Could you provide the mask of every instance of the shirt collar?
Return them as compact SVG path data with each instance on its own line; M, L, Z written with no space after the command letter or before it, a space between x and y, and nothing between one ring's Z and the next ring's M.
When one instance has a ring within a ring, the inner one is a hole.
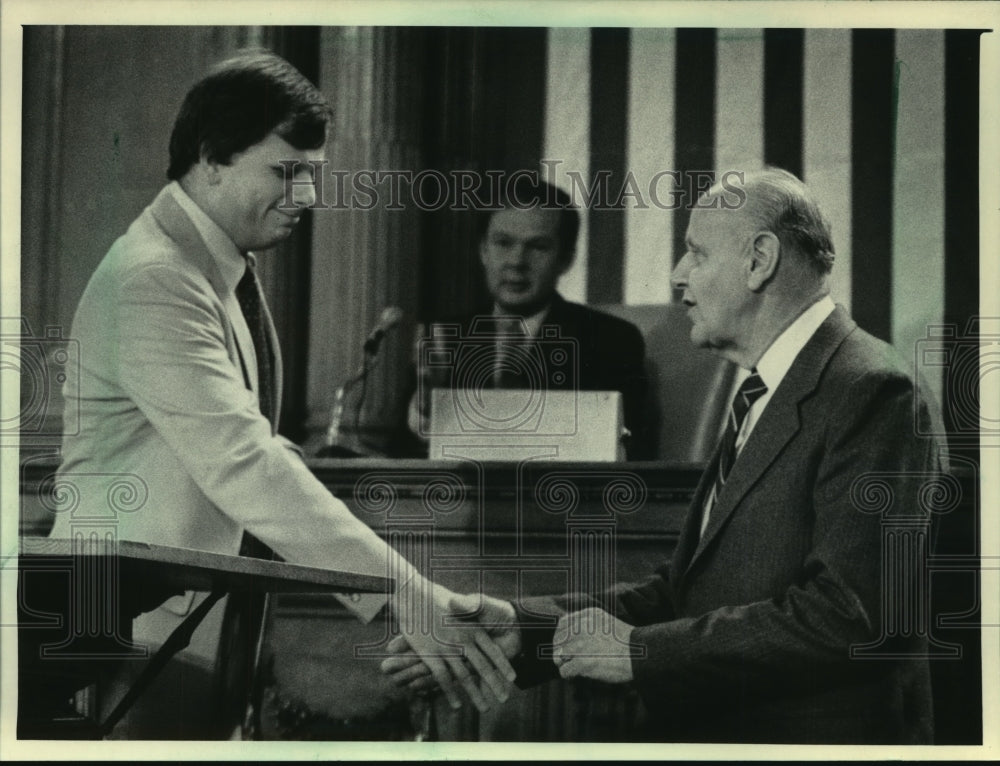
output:
M521 317L525 325L529 337L536 337L544 320L548 313L550 306L547 306L538 312L530 316ZM512 316L504 311L495 303L493 311L493 317Z
M835 308L833 300L827 295L814 303L807 309L787 328L778 337L765 352L757 363L756 370L770 391L775 391L788 371L797 356L820 326Z
M256 261L251 253L244 256L221 227L213 221L183 189L176 180L167 185L170 193L191 220L219 268L225 285L232 293L244 275L248 264L254 266Z

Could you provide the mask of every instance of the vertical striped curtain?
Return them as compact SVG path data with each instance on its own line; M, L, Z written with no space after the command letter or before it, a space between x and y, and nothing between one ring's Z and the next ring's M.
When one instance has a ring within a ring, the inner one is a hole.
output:
M836 253L831 292L866 329L894 344L906 358L914 358L916 342L927 335L928 327L949 320L961 324L976 312L978 240L967 210L958 221L946 216L946 203L963 193L967 203L975 203L977 150L974 129L979 120L975 84L978 80L978 34L964 30L738 29L572 29L549 29L542 173L586 204L585 193L606 180L608 192L600 209L587 210L574 265L560 285L566 298L588 303L659 304L671 302L670 268L682 255L688 211L658 207L650 195L669 205L674 184L662 171L736 171L773 163L797 174L813 189L832 224ZM963 274L962 284L945 279L949 273ZM941 380L929 381L940 397ZM964 169L973 176L963 179L955 172Z

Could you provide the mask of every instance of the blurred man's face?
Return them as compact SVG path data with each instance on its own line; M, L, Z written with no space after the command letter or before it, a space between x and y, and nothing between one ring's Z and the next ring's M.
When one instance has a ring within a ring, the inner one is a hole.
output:
M741 212L730 210L712 210L694 209L692 213L686 236L686 253L676 266L671 277L672 285L682 292L682 299L692 323L691 340L696 346L720 350L739 349L743 331L751 324L750 301L752 294L748 286L751 241L754 230Z
M529 316L538 312L547 305L555 293L558 280L571 263L571 254L560 254L558 233L560 217L560 210L535 208L527 210L505 209L493 213L487 230L480 245L480 256L489 290L495 301L504 311Z
M266 249L287 238L301 217L302 209L316 203L312 161L322 161L324 149L298 150L273 132L260 142L233 156L229 165L217 165L218 178L211 188L215 201L214 209L220 220L216 221L227 233L241 251ZM287 173L281 161L297 161L294 175ZM291 202L299 208L290 207Z

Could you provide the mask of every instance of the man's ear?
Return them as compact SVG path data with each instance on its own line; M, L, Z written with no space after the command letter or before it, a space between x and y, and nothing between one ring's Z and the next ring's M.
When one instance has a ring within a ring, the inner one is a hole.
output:
M780 259L781 252L779 239L773 232L761 231L753 235L749 260L749 269L747 277L748 288L755 292L762 289L776 273Z
M218 185L221 181L221 176L219 171L221 163L209 157L208 153L204 145L200 148L198 166L206 182L210 185Z
M204 164L204 171L206 179L209 185L214 186L221 183L221 174L219 173L218 164L213 162Z

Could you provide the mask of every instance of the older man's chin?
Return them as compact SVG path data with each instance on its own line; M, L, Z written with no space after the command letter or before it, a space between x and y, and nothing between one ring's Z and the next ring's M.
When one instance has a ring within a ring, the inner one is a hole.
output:
M702 332L697 324L693 322L689 334L689 339L691 343L695 348L704 349L711 349L713 346L710 339Z

